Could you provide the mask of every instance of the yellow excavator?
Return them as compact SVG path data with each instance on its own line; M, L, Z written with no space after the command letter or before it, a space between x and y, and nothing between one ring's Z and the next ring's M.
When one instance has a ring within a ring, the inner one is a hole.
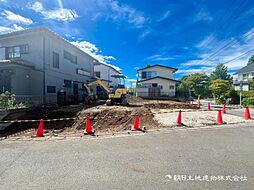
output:
M104 89L107 94L109 99L106 101L106 105L110 106L111 105L119 104L124 106L128 105L127 98L127 90L125 87L125 78L127 78L123 75L112 75L112 77L116 78L118 81L118 85L115 89L113 88L108 88L107 85L104 84L103 81L98 78L97 77L94 81L88 82L90 83L85 84L85 86L88 92L91 93L91 88L98 85Z

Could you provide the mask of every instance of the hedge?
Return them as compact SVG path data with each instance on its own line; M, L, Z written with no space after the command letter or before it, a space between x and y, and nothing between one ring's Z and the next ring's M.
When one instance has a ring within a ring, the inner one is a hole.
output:
M245 97L254 97L254 90L249 90L251 91L242 91L242 96ZM240 95L240 91L239 90L237 91L238 95Z
M249 97L247 98L243 98L242 102L244 106L249 105L254 105L254 97Z

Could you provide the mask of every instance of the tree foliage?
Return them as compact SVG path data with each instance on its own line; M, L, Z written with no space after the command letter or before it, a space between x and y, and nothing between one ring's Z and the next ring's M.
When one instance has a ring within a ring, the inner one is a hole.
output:
M249 88L250 90L254 90L254 79L248 81Z
M252 55L249 59L247 65L253 64L254 62L254 55Z
M181 83L179 86L179 90L182 91L188 92L190 89L192 93L192 95L196 96L201 95L201 97L208 97L209 95L209 90L208 86L209 82L209 77L204 73L196 73L191 75L182 77L181 82Z
M210 76L210 79L211 81L219 79L230 81L228 82L232 83L232 79L233 80L231 76L231 75L228 74L227 67L223 64L218 64L213 72Z
M0 107L3 108L8 109L14 107L15 103L15 95L10 93L11 92L6 91L5 93L0 94Z
M220 79L216 79L216 80L211 81L211 83L209 87L212 93L219 98L223 98L226 97L227 93L229 92L231 88L231 83L230 85L229 81Z

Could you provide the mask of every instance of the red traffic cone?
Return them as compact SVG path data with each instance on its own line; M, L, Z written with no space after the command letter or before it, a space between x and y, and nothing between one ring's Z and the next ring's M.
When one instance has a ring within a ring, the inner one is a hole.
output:
M251 119L251 118L250 112L248 106L246 106L246 109L244 115L244 119L249 120L247 119Z
M223 105L222 113L225 114L226 114L226 104Z
M221 110L218 110L217 123L218 124L223 124L223 122Z
M207 108L208 106L208 111L211 111L210 102L208 102Z
M197 108L200 109L200 101L198 101Z
M181 109L178 114L178 116L176 122L177 126L182 126L182 118Z
M133 127L132 130L139 130L139 118L138 114L136 114Z
M92 129L90 119L90 115L88 115L86 121L86 125L85 134L94 134L94 131Z
M44 135L44 124L42 119L41 119L36 133L36 137L43 137Z

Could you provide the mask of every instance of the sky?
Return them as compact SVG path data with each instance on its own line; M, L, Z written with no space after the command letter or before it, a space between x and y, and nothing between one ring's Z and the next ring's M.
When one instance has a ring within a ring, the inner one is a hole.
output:
M144 67L148 64L160 64L177 68L176 79L184 75L200 72L204 72L210 74L218 63L224 63L228 68L229 73L232 74L247 64L248 59L254 52L254 4L253 0L166 0L65 0L47 0L41 1L25 0L0 0L0 34L29 28L43 25L48 27L87 53L105 63L110 64L127 76L127 81L135 81L136 75L136 70Z

